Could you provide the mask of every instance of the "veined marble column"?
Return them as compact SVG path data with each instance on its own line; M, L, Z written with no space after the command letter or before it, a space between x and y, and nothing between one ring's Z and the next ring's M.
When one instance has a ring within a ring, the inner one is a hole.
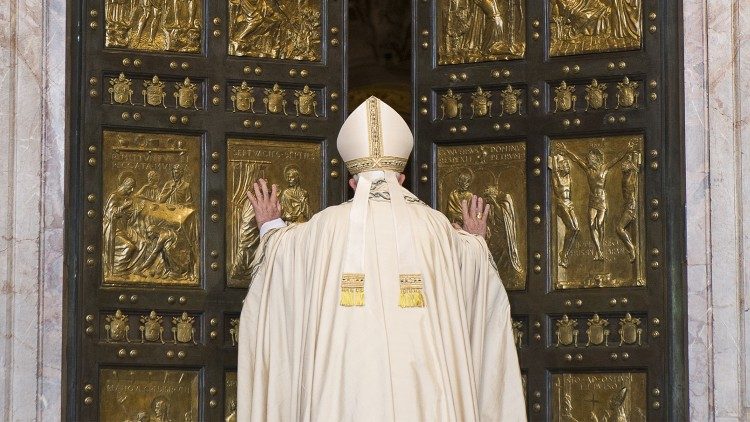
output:
M748 308L750 301L750 139L748 129L750 114L750 53L748 39L750 32L750 2L739 0L683 0L685 68L686 191L688 288L688 325L691 421L750 421L750 315Z
M0 263L0 367L4 368L0 382L0 420L10 421L23 420L58 420L61 416L61 373L64 200L63 192L65 145L65 0L7 0L0 3L0 138Z

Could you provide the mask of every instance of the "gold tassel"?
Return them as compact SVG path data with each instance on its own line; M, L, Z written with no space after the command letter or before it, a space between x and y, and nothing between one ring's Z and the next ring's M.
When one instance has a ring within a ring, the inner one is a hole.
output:
M421 274L400 274L400 289L399 306L403 308L426 307L423 289L424 286Z
M364 306L364 281L365 275L358 273L343 273L341 281L340 305L348 307L357 306Z

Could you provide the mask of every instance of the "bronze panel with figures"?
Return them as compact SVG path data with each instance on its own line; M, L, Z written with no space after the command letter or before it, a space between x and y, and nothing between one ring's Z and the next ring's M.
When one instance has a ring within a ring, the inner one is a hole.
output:
M237 422L237 371L229 371L225 373L224 398L224 417L225 422Z
M100 409L99 420L103 422L178 421L187 421L194 422L200 420L199 405L199 394L200 374L198 370L173 370L157 369L113 368L111 369L101 369L99 375L99 385Z
M322 54L321 39L322 35L321 24L322 9L320 0L228 0L229 16L229 29L228 54L232 56L303 61L320 61Z
M199 53L201 49L203 32L203 0L105 0L105 46L109 48L121 48L144 51L166 52Z
M641 372L618 372L616 373L564 373L552 375L552 422L587 421L613 421L646 422L646 374Z
M551 196L552 200L551 218L554 288L559 289L636 286L645 286L643 243L644 234L643 203L643 137L639 135L556 140L551 141L549 160Z
M103 178L104 202L102 213L102 261L104 284L127 285L132 284L194 286L199 284L200 267L199 262L200 189L201 137L171 134L104 131L103 137L104 174Z
M524 58L526 46L525 37L525 2L521 0L438 0L437 21L437 28L438 61L440 65L483 62Z
M550 56L560 56L639 49L641 46L642 28L641 20L642 0L549 0L550 20Z
M481 196L490 204L491 210L488 223L487 243L495 259L503 283L508 290L524 290L526 283L527 264L526 171L526 142L513 142L458 146L438 146L437 151L438 172L437 197L439 210L443 212L452 223L462 223L461 200L470 199L473 194Z
M247 287L250 280L250 266L259 240L259 230L256 225L255 213L246 195L247 191L252 189L252 183L261 177L278 186L279 198L282 208L282 219L288 223L306 222L321 206L322 170L322 151L320 143L309 142L257 140L228 139L227 195L227 250L228 286L233 287Z

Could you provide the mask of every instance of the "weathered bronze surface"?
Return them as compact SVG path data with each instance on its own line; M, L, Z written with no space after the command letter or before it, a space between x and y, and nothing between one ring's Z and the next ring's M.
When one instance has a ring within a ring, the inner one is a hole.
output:
M447 215L451 222L462 222L460 202L474 194L481 196L490 204L491 210L488 225L487 241L506 289L511 290L524 289L526 284L527 263L526 186L526 146L524 142L494 143L460 146L439 146L437 151L438 173L437 189L438 209Z
M100 409L99 420L105 422L140 421L199 421L199 372L192 370L175 370L119 368L117 369L101 369L99 375L99 391Z
M639 372L623 372L621 373L565 373L552 375L552 422L591 421L646 422L646 374Z
M195 136L167 134L104 131L103 154L104 159L102 229L102 257L104 284L133 284L194 286L199 283L199 240L201 139Z
M549 165L550 169L552 206L551 215L553 274L554 287L558 289L603 287L645 286L643 242L644 235L642 155L643 151L643 136L637 135L608 137L553 140L550 147Z
M203 30L203 20L202 16L203 4L202 0L104 0L106 28L105 39L105 46L111 48L125 48L134 50L197 53L201 51L201 45Z
M639 49L641 45L642 28L641 19L641 0L549 0L550 20L550 56L560 56L591 53Z
M263 178L279 186L279 197L282 207L282 217L287 223L305 222L321 207L322 171L322 152L320 143L283 141L229 139L228 144L227 199L227 251L228 285L232 287L247 287L250 276L250 267L259 239L259 232L254 218L255 214L245 193L252 188L252 183L259 178Z
M229 17L228 55L288 60L317 61L321 60L321 0L228 0Z
M237 422L237 372L225 372L225 381L224 392L225 396L224 401L224 417L225 422Z
M438 52L438 63L442 65L516 59L523 57L525 52L525 2L517 0L438 0L437 20Z

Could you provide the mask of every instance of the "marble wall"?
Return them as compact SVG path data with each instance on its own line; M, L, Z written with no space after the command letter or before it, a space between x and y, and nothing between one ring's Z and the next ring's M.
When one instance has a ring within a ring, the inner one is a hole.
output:
M687 231L690 399L691 421L750 421L750 280L750 144L748 121L750 117L750 54L748 40L750 36L750 3L746 0L683 0L685 67L685 100Z
M0 2L0 365L3 371L0 381L0 421L51 421L60 419L62 322L63 224L64 211L63 194L65 143L65 0L5 0Z
M685 35L685 108L688 253L690 400L691 421L750 421L750 176L750 149L748 126L750 118L750 51L750 0L683 0ZM0 2L0 188L0 365L5 371L0 380L0 420L56 420L60 418L62 316L63 194L65 143L65 107L63 77L65 73L65 0L7 0Z

